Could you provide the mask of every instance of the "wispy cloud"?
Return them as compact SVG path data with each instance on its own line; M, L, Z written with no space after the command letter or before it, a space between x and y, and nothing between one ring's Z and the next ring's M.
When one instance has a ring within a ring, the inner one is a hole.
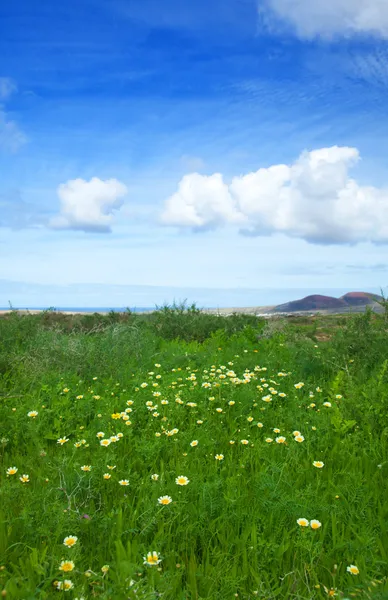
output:
M20 147L26 143L27 139L25 135L21 130L18 125L10 116L4 107L4 103L18 90L16 84L12 79L5 77L0 77L0 149L14 153L18 151Z
M0 77L0 101L4 100L11 96L13 93L17 91L17 87L15 82L10 78L6 77Z

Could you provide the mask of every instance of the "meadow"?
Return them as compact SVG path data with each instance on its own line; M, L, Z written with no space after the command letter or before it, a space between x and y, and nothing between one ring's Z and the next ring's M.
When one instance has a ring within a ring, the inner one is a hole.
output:
M126 314L64 316L51 311L24 317L15 312L0 319L0 596L17 600L67 598L71 599L214 600L361 598L388 599L388 313L288 319L266 320L246 315L222 317L202 314L195 306L172 305L150 315Z

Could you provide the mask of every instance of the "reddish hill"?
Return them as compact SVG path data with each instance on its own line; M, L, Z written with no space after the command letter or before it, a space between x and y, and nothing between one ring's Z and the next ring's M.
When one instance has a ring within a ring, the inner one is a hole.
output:
M351 292L341 296L342 301L343 300L350 306L359 306L373 304L374 302L384 300L381 296L375 294L360 292Z
M348 306L345 300L323 295L311 295L302 299L294 301L281 305L276 306L274 310L278 312L290 312L331 309L340 308L345 308Z

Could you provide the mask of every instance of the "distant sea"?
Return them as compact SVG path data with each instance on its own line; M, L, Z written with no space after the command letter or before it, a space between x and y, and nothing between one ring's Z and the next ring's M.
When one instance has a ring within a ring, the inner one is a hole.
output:
M122 313L126 312L128 307L55 307L50 309L56 312L69 312L92 313L108 313L112 311L118 313ZM49 307L32 307L12 306L12 310L28 310L32 311L37 310L49 310ZM131 312L145 312L154 311L156 307L130 307ZM8 307L0 307L0 310L5 311L9 311L11 307L7 306Z

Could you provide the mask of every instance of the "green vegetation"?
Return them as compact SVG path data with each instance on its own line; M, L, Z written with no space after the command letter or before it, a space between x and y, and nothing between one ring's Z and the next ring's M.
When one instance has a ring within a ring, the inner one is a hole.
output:
M380 315L371 314L268 320L242 315L227 317L204 315L194 306L163 307L149 315L124 314L64 316L53 311L24 317L14 312L0 320L0 482L0 590L8 600L66 598L198 600L267 599L388 598L388 310Z

